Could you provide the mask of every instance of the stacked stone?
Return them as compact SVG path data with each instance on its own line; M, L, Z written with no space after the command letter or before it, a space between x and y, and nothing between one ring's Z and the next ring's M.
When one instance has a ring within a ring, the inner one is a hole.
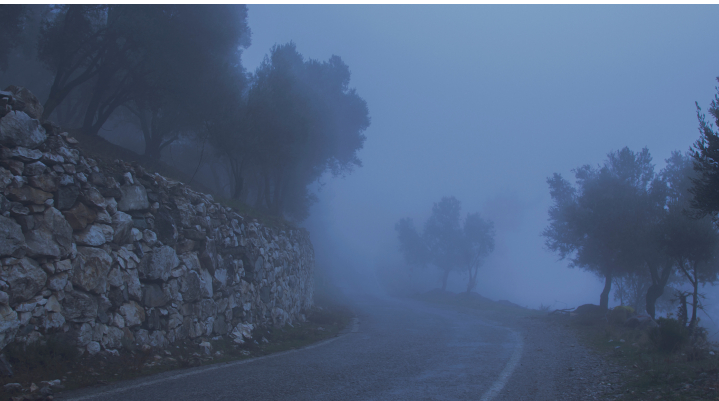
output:
M93 159L84 157L76 147L77 141L49 123L41 123L42 107L27 89L12 87L0 92L0 256L0 350L12 341L30 343L56 333L68 333L83 350L94 353L104 350L114 353L126 344L161 348L178 340L230 335L238 344L250 338L253 328L289 323L304 319L303 311L312 305L314 255L307 231L299 229L283 230L249 221L210 197L158 174L148 174L141 166L115 161L123 176L107 176Z

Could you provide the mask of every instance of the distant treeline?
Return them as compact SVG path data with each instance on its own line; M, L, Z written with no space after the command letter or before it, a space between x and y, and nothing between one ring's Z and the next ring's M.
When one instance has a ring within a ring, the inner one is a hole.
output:
M0 68L3 83L29 87L44 103L44 118L51 119L67 129L80 129L87 135L133 135L142 137L147 160L159 160L172 145L184 144L183 156L176 164L187 172L205 167L205 179L213 177L215 188L229 197L241 200L267 212L299 220L305 219L315 198L308 187L326 173L342 176L361 164L356 154L366 140L363 132L370 124L367 103L349 87L350 73L348 66L336 55L325 61L305 59L292 42L274 46L256 71L248 73L241 64L242 50L250 45L251 31L247 24L247 8L242 5L0 5Z

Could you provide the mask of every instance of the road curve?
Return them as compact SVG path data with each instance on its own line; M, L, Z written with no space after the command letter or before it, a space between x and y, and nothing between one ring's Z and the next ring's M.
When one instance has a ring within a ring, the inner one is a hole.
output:
M460 312L438 308L418 301L364 295L355 299L354 306L359 323L349 332L326 342L298 350L240 362L171 372L97 388L85 389L57 395L58 400L365 400L475 400L488 401L497 397L511 376L522 355L522 336L516 330Z

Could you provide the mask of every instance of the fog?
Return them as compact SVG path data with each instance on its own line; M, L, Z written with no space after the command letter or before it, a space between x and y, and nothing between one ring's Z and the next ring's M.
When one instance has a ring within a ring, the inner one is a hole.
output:
M325 60L334 54L341 56L353 72L350 85L367 101L372 119L360 157L364 166L343 178L325 177L309 219L304 224L311 232L319 264L341 280L348 269L365 277L403 265L394 225L400 218L411 217L420 226L430 214L433 203L445 196L454 196L462 202L462 213L479 212L496 223L496 249L480 270L476 292L495 300L504 299L534 308L544 304L559 308L597 302L604 283L594 275L575 268L545 249L541 232L547 225L547 210L551 203L546 178L557 172L571 179L571 170L582 165L603 163L608 152L626 147L636 151L648 146L658 172L673 150L686 151L698 137L695 101L706 110L715 93L719 54L713 50L719 36L715 28L719 7L710 6L301 6L250 5L247 19L252 31L252 44L243 54L243 65L252 72L273 44L294 41L304 57ZM439 286L439 273L429 270L413 274L417 288L426 289ZM451 277L448 289L462 291L466 283L458 272ZM610 306L617 304L610 295Z

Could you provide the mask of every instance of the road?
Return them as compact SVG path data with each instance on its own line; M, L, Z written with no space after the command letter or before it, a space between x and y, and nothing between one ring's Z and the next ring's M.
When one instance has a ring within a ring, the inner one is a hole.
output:
M480 400L503 399L500 395L522 357L524 341L519 329L515 329L457 311L444 309L417 301L376 296L355 294L353 305L358 319L349 332L328 341L307 348L245 361L172 372L97 388L85 389L58 395L55 399L68 400L377 400Z

